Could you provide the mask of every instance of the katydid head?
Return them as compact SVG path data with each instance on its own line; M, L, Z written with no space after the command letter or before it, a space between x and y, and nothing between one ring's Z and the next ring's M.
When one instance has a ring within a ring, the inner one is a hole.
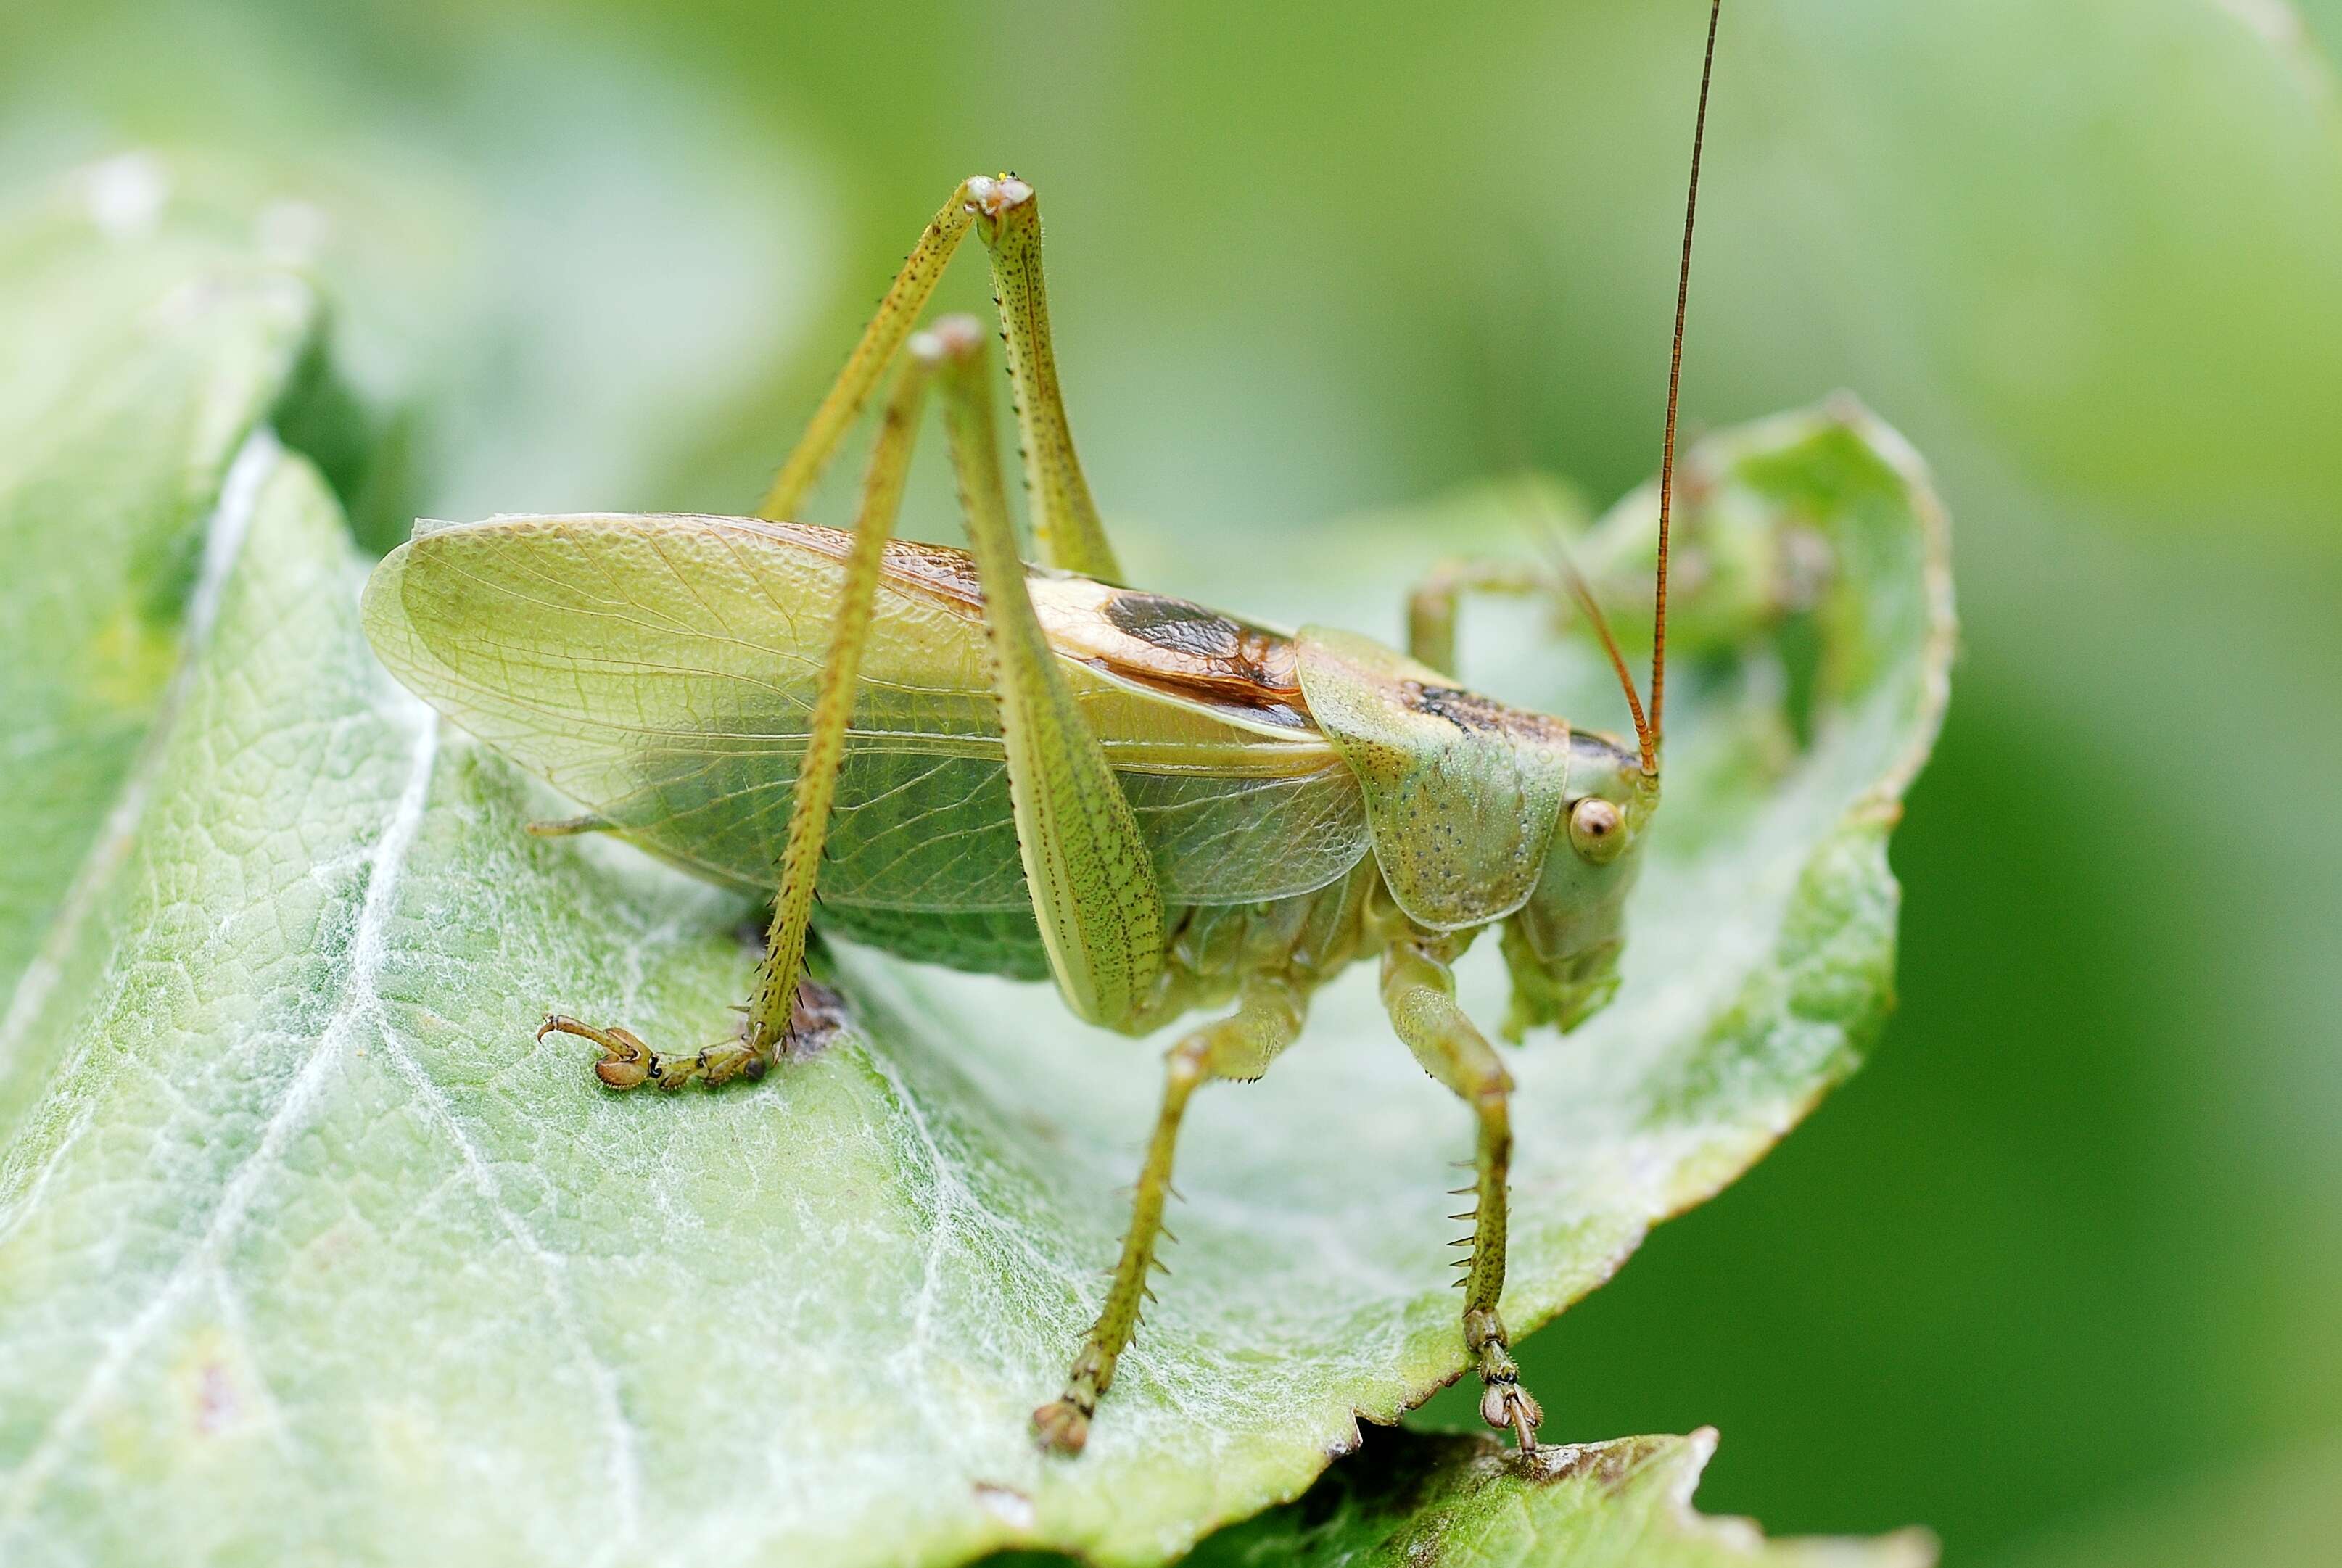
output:
M1657 774L1643 771L1640 751L1593 732L1570 732L1566 801L1529 898L1505 921L1501 944L1514 986L1505 1029L1507 1037L1518 1040L1531 1028L1549 1023L1567 1031L1606 1004L1616 988L1626 896L1639 872L1647 832L1658 804Z
M1641 862L1643 840L1658 802L1657 775L1644 770L1641 749L1448 684L1439 674L1356 634L1306 626L1295 640L1296 672L1314 722L1359 784L1372 848L1386 890L1401 914L1424 930L1457 931L1504 922L1503 948L1516 984L1509 1034L1546 1022L1569 1027L1599 1006L1615 988L1625 900Z

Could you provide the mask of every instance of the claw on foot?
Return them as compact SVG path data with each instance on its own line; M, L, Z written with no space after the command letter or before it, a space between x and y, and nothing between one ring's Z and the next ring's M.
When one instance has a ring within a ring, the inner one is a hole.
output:
M1500 1432L1509 1428L1515 1435L1519 1453L1531 1455L1538 1450L1535 1432L1542 1420L1542 1412L1536 1401L1515 1381L1490 1383L1485 1389L1480 1406L1481 1416L1487 1424Z
M1510 1356L1504 1324L1492 1308L1467 1311L1465 1325L1466 1344L1479 1358L1479 1374L1485 1386L1479 1412L1486 1424L1500 1432L1511 1430L1523 1454L1534 1454L1537 1449L1535 1433L1544 1416L1536 1401L1519 1384L1517 1365Z
M1070 1456L1077 1454L1085 1448L1091 1416L1070 1399L1061 1398L1035 1410L1033 1424L1036 1443L1044 1451Z
M1076 1455L1084 1449L1097 1402L1112 1381L1113 1360L1092 1333L1076 1357L1060 1398L1034 1411L1033 1426L1037 1443L1045 1453Z
M791 1059L807 1059L821 1051L847 1022L843 1000L833 991L807 979L800 984L781 1038L760 1050L749 1038L750 1023L744 1018L740 1034L690 1054L670 1055L653 1051L639 1036L625 1027L599 1027L565 1015L549 1014L535 1035L540 1042L547 1034L560 1033L582 1037L599 1046L604 1055L593 1066L601 1083L616 1090L633 1090L647 1083L672 1092L697 1081L716 1087L737 1078L761 1079L777 1054Z
M565 1015L549 1014L535 1035L541 1042L548 1033L560 1033L586 1038L603 1049L604 1056L593 1065L596 1075L604 1084L615 1089L626 1090L641 1086L657 1067L658 1058L637 1035L622 1027L604 1029Z

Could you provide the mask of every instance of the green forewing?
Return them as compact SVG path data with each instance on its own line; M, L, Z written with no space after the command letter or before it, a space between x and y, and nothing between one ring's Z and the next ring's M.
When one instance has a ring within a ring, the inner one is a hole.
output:
M505 518L424 531L385 560L367 585L364 622L375 648L399 678L470 731L614 822L626 836L695 872L756 890L771 887L843 568L801 528L733 517L593 515ZM885 911L1006 912L1026 907L982 624L969 611L916 585L891 580L880 588L820 884L825 904ZM1066 677L1138 814L1167 897L1180 904L1238 904L1308 891L1338 876L1364 853L1366 826L1357 792L1340 759L1314 734L1275 739L1068 657Z

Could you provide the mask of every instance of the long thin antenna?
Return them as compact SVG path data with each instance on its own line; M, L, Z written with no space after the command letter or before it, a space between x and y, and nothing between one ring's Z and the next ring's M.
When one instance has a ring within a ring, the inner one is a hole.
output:
M1661 482L1649 721L1655 742L1663 737L1666 618L1671 510L1683 345L1704 135L1722 0L1711 1L1690 170L1668 385ZM1645 773L1656 774L1655 755L1646 751Z
M1629 708L1645 774L1656 774L1656 732L1648 723L1639 693L1605 613L1557 530L1538 536L1552 560L1557 577L1583 614L1586 615L1606 654Z

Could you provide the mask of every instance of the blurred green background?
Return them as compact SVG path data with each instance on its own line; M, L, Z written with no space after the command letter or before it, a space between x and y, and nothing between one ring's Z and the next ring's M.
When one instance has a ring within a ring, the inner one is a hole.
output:
M1726 1436L1701 1501L1789 1533L1932 1524L1957 1563L2330 1563L2342 1521L2342 97L2325 50L2342 45L2338 0L1976 0L1956 6L1726 0L1686 373L1687 417L1717 425L1851 388L1933 460L1954 514L1966 645L1948 729L1896 845L1907 885L1902 1011L1874 1064L1736 1189L1658 1233L1617 1280L1526 1349L1561 1440L1719 1424ZM201 149L328 193L353 366L406 464L374 480L376 536L410 514L589 506L736 509L751 501L918 225L960 175L1012 166L1044 190L1058 346L1087 466L1137 572L1169 590L1252 582L1239 608L1286 618L1306 597L1244 567L1267 530L1278 562L1343 545L1342 517L1535 463L1608 497L1653 469L1702 0L1299 6L1044 3L843 7L733 1L383 5L21 2L0 15L0 183L17 187L134 146ZM918 532L949 531L945 485L915 500Z

